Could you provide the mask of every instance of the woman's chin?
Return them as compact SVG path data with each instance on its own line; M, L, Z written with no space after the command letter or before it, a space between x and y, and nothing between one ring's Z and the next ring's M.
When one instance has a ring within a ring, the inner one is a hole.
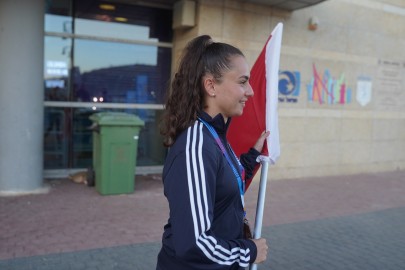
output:
M243 109L239 111L234 114L234 116L241 116L243 113Z

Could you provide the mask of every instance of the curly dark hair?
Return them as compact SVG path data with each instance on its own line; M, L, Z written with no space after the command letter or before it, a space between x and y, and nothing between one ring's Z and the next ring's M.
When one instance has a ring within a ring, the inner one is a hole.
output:
M202 35L190 41L184 50L179 66L178 70L173 79L167 94L165 109L162 120L161 133L164 137L164 145L168 147L174 143L180 133L187 128L192 125L197 118L198 113L203 110L204 102L204 95L203 77L207 74L211 74L219 83L224 73L231 68L231 58L236 55L244 56L242 52L237 48L226 43L214 42L210 36L206 35Z

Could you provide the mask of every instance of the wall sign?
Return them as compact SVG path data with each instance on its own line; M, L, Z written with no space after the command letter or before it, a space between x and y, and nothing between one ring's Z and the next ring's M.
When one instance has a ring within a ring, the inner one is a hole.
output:
M356 99L362 107L363 106L367 105L371 100L372 94L372 85L371 78L367 77L359 77L357 81Z
M279 74L279 81L278 85L279 95L279 102L285 102L296 103L298 99L296 98L299 96L300 90L300 73L297 71L281 71Z
M402 110L405 105L405 82L404 78L405 74L405 62L386 60L379 60L377 70L377 76L375 90L375 105L377 109L382 110Z

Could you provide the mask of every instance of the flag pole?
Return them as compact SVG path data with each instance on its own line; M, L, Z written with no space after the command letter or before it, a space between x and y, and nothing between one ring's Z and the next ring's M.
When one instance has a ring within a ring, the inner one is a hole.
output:
M259 239L261 236L262 228L263 216L265 199L267 180L269 161L268 159L262 159L261 164L262 165L261 170L260 182L258 194L258 198L256 212L255 224L254 228L253 237L255 239ZM254 270L258 269L258 265L257 264L253 264L250 266L250 270Z

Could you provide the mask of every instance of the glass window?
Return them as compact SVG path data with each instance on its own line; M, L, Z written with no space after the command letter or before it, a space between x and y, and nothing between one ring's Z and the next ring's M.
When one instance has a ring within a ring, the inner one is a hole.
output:
M92 133L93 132L90 128L92 124L92 122L89 118L92 114L96 112L91 109L85 108L78 108L72 110L72 127L73 131L72 138L72 167L77 168L85 168L92 167L93 144Z
M60 15L46 14L45 19L45 31L49 32L66 33L72 33L72 18L70 17Z
M69 108L59 108L45 107L44 124L44 165L46 169L53 169L68 168L68 147L69 143L68 141L70 137L69 134L68 124Z
M72 40L68 38L50 37L46 36L44 40L45 45L44 56L44 99L47 101L65 101L69 100L70 90L69 70L71 65L71 50ZM69 127L69 117L70 108L46 107L44 109L44 165L45 169L53 169L68 168L69 150L68 152L70 134ZM57 1L47 0L45 4L46 9L45 20L45 31L49 32L68 33L72 33L71 1Z
M170 43L172 39L172 10L134 5L85 0L46 0L45 31L49 33L45 38L44 79L45 102L44 139L44 155L45 169L87 168L93 165L93 147L90 115L100 111L122 111L137 115L146 123L140 131L138 145L137 166L151 166L162 165L166 150L163 146L158 126L162 111L154 109L134 109L124 108L119 104L120 109L104 109L96 104L90 109L87 103L80 107L82 102L104 103L145 104L163 104L168 82L170 78L171 58L171 48L160 42Z
M144 127L141 128L139 135L137 158L137 166L151 166L162 165L165 156L166 150L162 142L163 141L159 131L159 122L162 111L158 110L134 109L96 109L73 109L73 138L72 142L73 154L72 160L74 168L84 168L92 166L92 131L90 128L92 122L89 118L92 114L102 111L123 112L136 115L142 119L145 123Z
M129 113L137 115L145 122L145 126L141 128L139 135L137 158L137 166L151 166L162 165L165 157L166 149L163 145L161 136L159 130L159 123L162 111L158 110L136 109L101 109L94 110L90 108L51 108L45 108L44 154L44 163L46 169L78 168L87 168L92 166L93 145L92 130L90 129L92 122L89 118L92 114L102 111L117 111Z
M172 42L172 10L132 5L128 5L116 3L105 3L97 1L75 1L76 12L75 13L75 33L85 35L123 39L166 42Z
M158 42L158 39L154 38L150 38L149 27L145 26L132 25L123 23L114 23L102 21L98 21L79 18L75 20L75 33L80 35L88 35L100 37L114 38L118 39L133 40L138 40L147 41Z
M160 48L153 46L126 44L111 42L84 40L75 40L75 45L74 62L75 66L74 77L74 100L86 102L92 101L99 102L126 103L162 104L164 95L169 77L170 68L171 50L168 48Z
M71 60L70 56L71 52L71 39L62 38L56 37L45 37L44 72L44 77L45 101L66 101L70 99L69 72L71 64Z
M51 0L47 0L45 3L46 12L45 17L45 31L49 32L68 33L72 33L72 19L71 4L72 4L70 0L56 0L58 1Z

